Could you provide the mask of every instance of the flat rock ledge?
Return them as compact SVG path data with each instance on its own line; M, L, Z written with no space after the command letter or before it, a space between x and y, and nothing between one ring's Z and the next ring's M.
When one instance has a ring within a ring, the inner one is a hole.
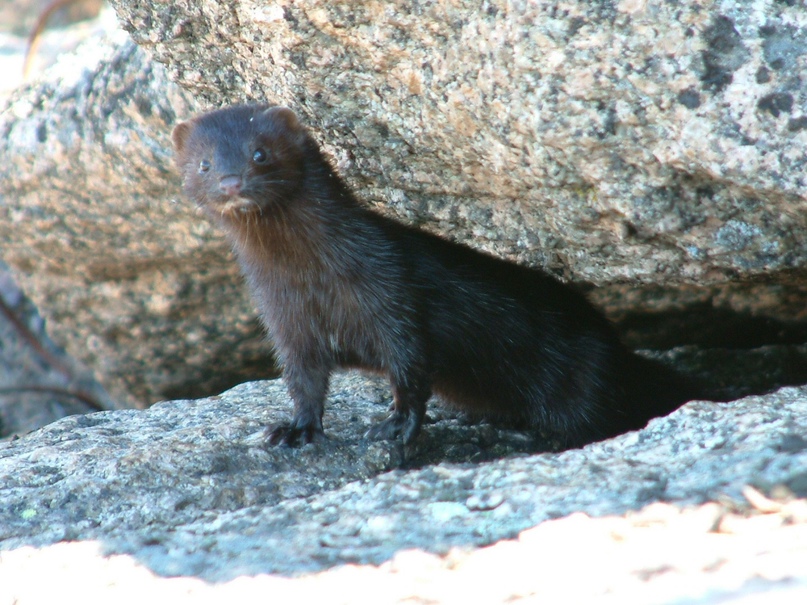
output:
M371 422L385 414L389 395L384 382L348 373L334 377L325 421L329 440L300 448L266 448L262 436L267 423L288 417L291 407L281 381L247 383L213 398L159 403L150 409L113 411L66 418L24 437L0 444L0 603L44 603L74 591L86 602L122 602L154 596L174 602L271 599L286 602L310 597L345 603L426 602L521 602L543 597L554 603L742 603L805 602L807 584L807 387L782 389L764 397L749 397L727 404L694 402L636 432L568 452L528 454L540 445L522 433L466 421L433 405L426 430L413 448L366 441L361 437Z

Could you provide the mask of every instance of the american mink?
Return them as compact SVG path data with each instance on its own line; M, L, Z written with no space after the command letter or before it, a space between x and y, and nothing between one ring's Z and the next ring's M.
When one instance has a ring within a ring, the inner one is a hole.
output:
M518 265L394 221L361 206L290 109L277 106L235 106L206 113L176 126L172 135L185 192L228 235L263 322L274 343L294 406L293 420L267 429L269 444L310 442L323 436L322 418L330 375L336 367L356 367L388 375L394 396L390 415L367 432L369 439L401 439L408 444L418 435L431 393L470 413L506 419L550 433L565 447L577 446L644 426L649 419L672 411L694 395L687 380L667 368L631 353L620 341L613 327L579 292L537 269Z

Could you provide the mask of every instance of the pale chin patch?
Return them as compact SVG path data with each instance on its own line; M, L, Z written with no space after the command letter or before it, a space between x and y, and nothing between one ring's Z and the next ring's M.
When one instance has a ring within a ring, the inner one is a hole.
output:
M222 215L229 214L243 214L253 212L260 209L257 203L250 199L242 197L237 197L229 200L220 207L220 211Z

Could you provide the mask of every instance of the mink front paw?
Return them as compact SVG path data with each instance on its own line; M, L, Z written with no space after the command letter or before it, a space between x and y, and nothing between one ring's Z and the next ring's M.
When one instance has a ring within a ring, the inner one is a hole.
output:
M393 411L386 419L372 426L365 434L365 438L372 440L394 440L401 436L404 444L409 444L415 439L420 431L422 420L423 418L414 413L405 414L398 411Z
M319 442L326 439L323 430L314 426L305 426L299 427L291 423L278 423L270 425L266 430L265 436L269 445L274 446L281 445L292 446L302 445L314 442Z

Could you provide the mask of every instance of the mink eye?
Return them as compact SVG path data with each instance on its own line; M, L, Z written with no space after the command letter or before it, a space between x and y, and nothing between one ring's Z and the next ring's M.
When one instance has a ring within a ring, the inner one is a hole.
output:
M256 164L262 164L266 162L268 158L267 152L263 148L259 148L254 151L252 158Z
M211 163L207 160L201 160L199 166L198 170L199 174L203 174L208 172L209 171L211 167Z

